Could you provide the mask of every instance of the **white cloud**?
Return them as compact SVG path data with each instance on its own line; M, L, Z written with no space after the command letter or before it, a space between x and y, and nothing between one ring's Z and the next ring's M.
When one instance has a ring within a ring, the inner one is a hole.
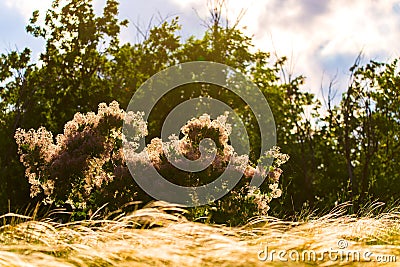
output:
M337 73L338 77L338 87L347 85L347 79L346 73L360 51L362 51L366 59L375 59L385 61L400 56L400 48L397 44L400 39L400 2L393 0L357 0L353 1L341 0L330 1L308 0L270 0L268 1L253 1L252 5L248 6L246 15L242 21L242 25L247 25L247 34L254 34L254 43L260 49L273 52L275 50L280 55L288 56L295 66L295 73L304 74L307 78L306 87L318 95L323 74L326 82ZM232 0L227 3L233 6L235 11L247 7L247 2Z

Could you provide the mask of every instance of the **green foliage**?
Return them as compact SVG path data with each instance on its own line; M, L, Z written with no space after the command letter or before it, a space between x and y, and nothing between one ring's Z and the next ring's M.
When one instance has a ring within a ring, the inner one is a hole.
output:
M31 118L25 127L33 127L37 125L43 125L56 132L60 132L65 122L73 117L74 113L78 111L83 112L93 111L101 101L111 101L113 97L111 84L107 76L110 66L109 59L119 48L118 36L120 31L120 27L126 25L126 21L118 22L118 2L111 0L106 1L102 16L95 16L91 0L75 0L66 2L63 7L59 1L54 1L51 8L46 13L44 27L36 25L39 13L35 11L26 30L34 36L42 38L46 41L46 51L40 55L40 62L41 68L37 72L33 82L38 91L33 94L33 101L40 105L32 105L24 111L28 114L36 114L35 118Z
M181 46L180 37L175 34L180 28L177 17L170 22L164 22L158 27L151 29L147 38L141 42L133 45L129 43L123 45L113 53L113 58L109 61L110 67L106 75L112 83L113 93L114 99L118 99L122 107L127 107L130 99L138 87L153 75L160 71L166 67L174 65L179 62L177 56Z
M398 143L400 124L399 101L400 97L398 89L400 82L398 58L390 63L380 63L372 61L364 66L359 66L358 60L352 68L351 84L344 95L340 107L332 111L334 119L332 123L332 131L336 132L338 148L342 150L346 161L349 180L351 197L357 206L364 203L370 199L384 199L389 202L400 198L397 184L400 178L397 171L399 159L399 148Z
M31 97L36 89L31 87L32 85L30 79L34 76L37 69L34 65L30 63L31 51L26 47L22 52L16 51L11 51L8 55L2 54L0 58L0 121L1 125L0 130L0 165L2 171L0 175L2 177L0 185L0 211L8 210L11 206L23 207L28 201L26 196L28 188L26 183L20 179L23 174L23 169L19 164L16 154L17 149L13 138L13 134L17 128L25 118L24 110L32 104ZM9 196L16 196L11 200Z

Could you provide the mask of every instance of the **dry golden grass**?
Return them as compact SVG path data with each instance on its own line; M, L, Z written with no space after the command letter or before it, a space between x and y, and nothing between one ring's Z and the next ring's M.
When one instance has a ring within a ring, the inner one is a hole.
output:
M398 208L386 213L375 216L368 214L361 218L343 215L343 205L328 215L315 219L310 218L301 222L289 222L269 217L256 218L243 227L233 228L215 225L207 225L188 221L182 216L183 210L178 207L159 202L128 215L122 215L112 220L92 220L63 224L46 220L38 220L15 214L7 214L0 217L5 221L0 229L0 266L159 266L302 266L316 265L333 266L340 265L361 266L400 266L400 214ZM367 252L372 252L371 260L376 255L392 255L396 257L397 262L382 264L375 262L358 262L351 259L330 261L327 254L323 261L296 261L280 262L275 255L274 261L259 261L258 255L267 245L269 251L286 249L299 251L310 250L320 251L333 249L338 250L337 242L342 239L348 242L347 250Z

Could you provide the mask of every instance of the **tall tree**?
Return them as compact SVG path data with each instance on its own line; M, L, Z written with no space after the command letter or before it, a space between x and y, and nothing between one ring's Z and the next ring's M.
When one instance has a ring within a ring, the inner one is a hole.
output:
M34 115L25 123L25 127L33 127L41 124L56 132L60 132L64 123L70 119L76 111L86 112L90 110L95 110L99 102L104 101L110 102L113 98L113 87L108 76L110 65L109 61L115 51L119 50L119 41L118 37L121 25L126 25L127 21L119 22L118 17L118 2L114 0L107 0L101 16L96 16L91 0L70 0L63 6L59 0L55 0L51 8L46 12L45 23L43 27L36 24L40 13L34 12L26 31L36 36L46 40L46 51L40 55L41 67L36 76L35 85L38 89L34 96L36 105L31 106L25 112Z

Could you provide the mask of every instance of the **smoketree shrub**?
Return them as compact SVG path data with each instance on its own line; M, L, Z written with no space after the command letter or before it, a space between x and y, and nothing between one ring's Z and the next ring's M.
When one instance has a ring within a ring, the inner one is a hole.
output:
M114 101L108 107L105 103L100 104L97 113L90 112L85 114L76 113L73 119L66 123L63 134L57 135L54 141L53 134L42 127L37 130L26 131L22 129L17 130L15 136L21 160L26 169L25 174L31 186L30 197L39 197L46 204L50 203L60 206L71 205L74 210L91 213L108 202L108 209L116 209L129 202L138 200L149 201L150 199L134 182L125 163L122 148L122 138L121 133L125 112L119 108L118 103ZM138 137L146 136L147 132L146 124L140 114L130 114L136 122Z
M100 103L97 113L91 112L84 114L76 113L73 119L66 123L63 133L55 137L43 127L36 130L18 129L15 134L21 161L26 168L25 175L30 184L30 195L39 199L46 204L52 204L58 207L70 205L74 211L89 216L103 205L107 205L103 211L114 211L133 201L139 201L144 204L152 200L135 182L127 168L127 160L133 166L156 169L166 179L181 186L198 186L209 183L219 177L224 171L239 172L242 178L235 188L221 199L203 206L189 209L188 217L194 220L237 225L256 215L265 215L269 208L268 203L274 198L280 197L282 192L278 187L279 178L282 172L279 166L287 161L289 157L281 152L275 146L263 156L273 159L273 165L267 169L260 170L252 166L246 155L237 155L232 146L228 143L231 127L227 122L227 113L215 119L206 114L188 121L181 129L182 139L172 134L167 142L155 137L142 151L138 151L139 145L137 141L147 135L147 125L141 113L126 112L119 108L119 104L114 101L108 105ZM201 172L188 172L180 170L172 165L182 160L176 155L181 155L190 160L196 160L203 156L215 155L210 164ZM257 171L267 177L263 190L248 187L250 180ZM201 154L200 142L208 137L215 143L212 153ZM123 121L132 128L134 136L130 136L130 143L122 134ZM123 152L123 141L132 147L128 154Z

